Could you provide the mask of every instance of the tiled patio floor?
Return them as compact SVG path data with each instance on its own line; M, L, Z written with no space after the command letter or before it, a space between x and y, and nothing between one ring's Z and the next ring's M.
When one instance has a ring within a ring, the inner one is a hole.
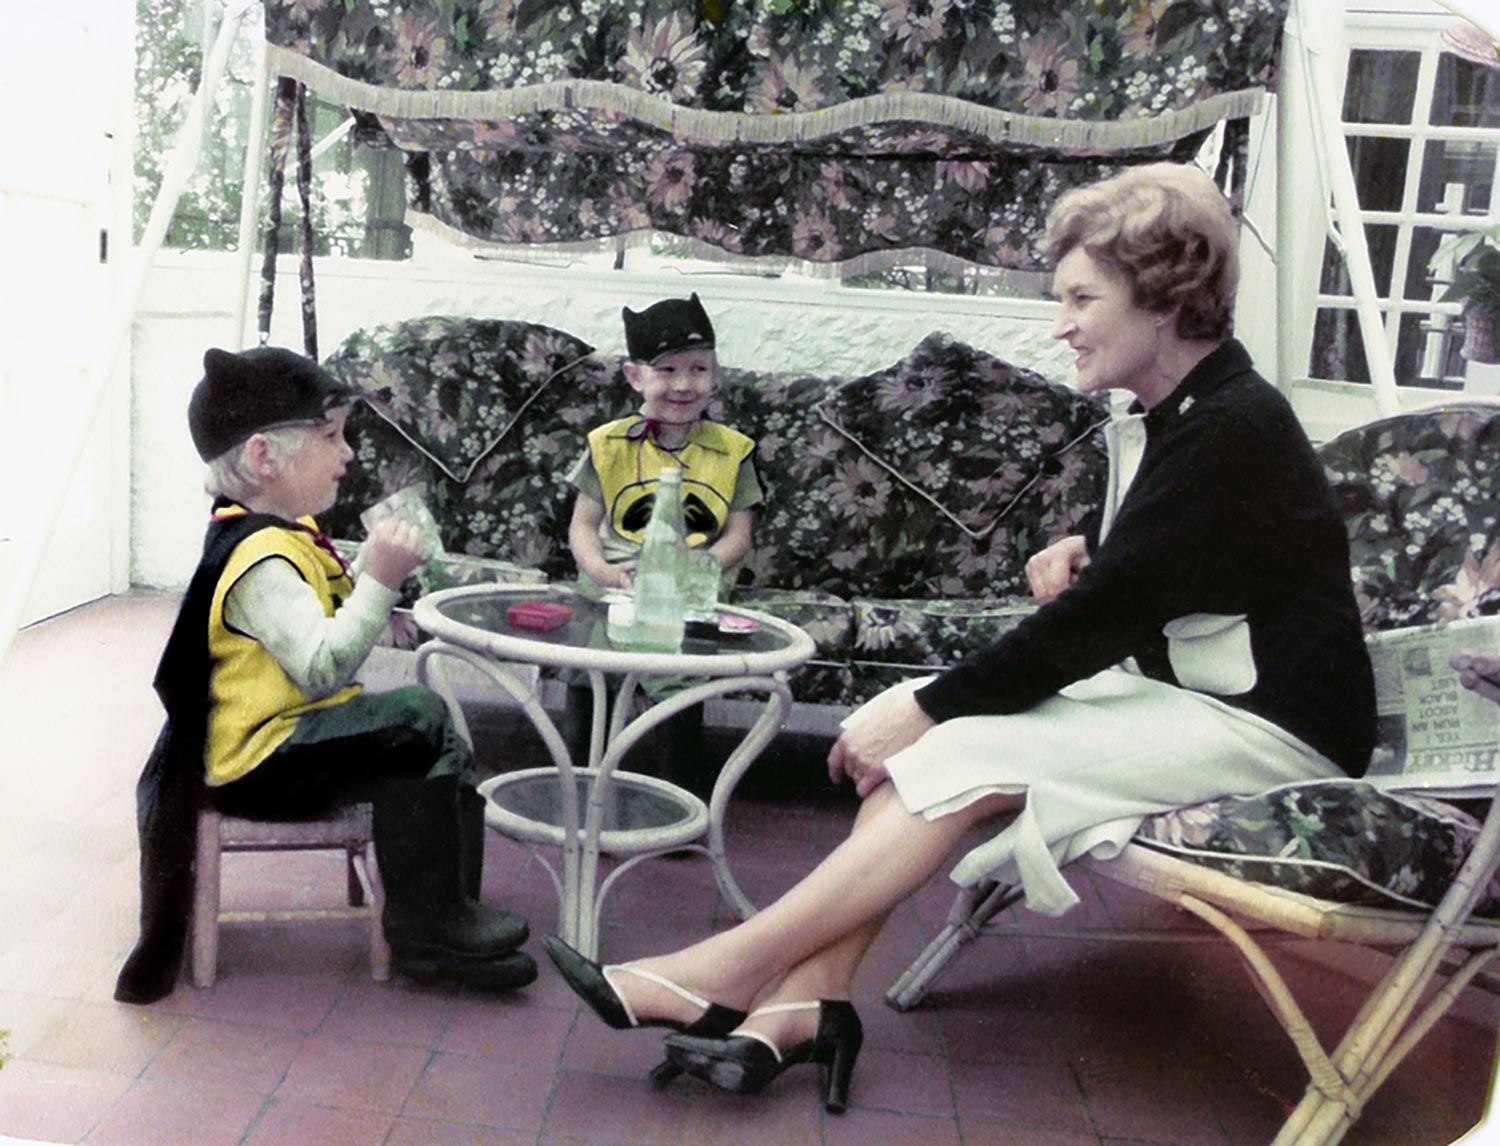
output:
M137 902L133 783L161 719L148 683L177 601L141 593L94 604L22 633L0 673L0 710L6 735L0 794L0 1138L155 1146L245 1143L369 1144L696 1143L813 1144L1243 1144L1269 1141L1306 1081L1296 1054L1222 944L1155 945L1068 939L984 941L953 968L925 1007L903 1016L884 1007L880 994L946 914L952 893L941 876L894 917L868 962L856 999L868 1031L848 1115L830 1118L814 1102L815 1071L791 1071L760 1097L735 1098L689 1081L656 1092L644 1081L659 1045L656 1034L607 1032L545 966L540 982L508 999L449 994L403 982L372 984L356 927L225 928L216 988L184 988L153 1008L126 1007L110 1000L114 971L133 940ZM1481 996L1441 1023L1379 1093L1346 1141L1375 1146L1451 1143L1481 1118L1496 1048L1493 1001ZM742 793L731 815L731 861L748 894L762 902L792 882L848 828L850 801L811 782L785 786L762 779ZM613 962L694 937L724 920L705 861L657 861L624 877L607 913L604 954ZM226 896L239 902L339 894L343 872L336 856L231 856ZM494 837L487 850L485 898L525 911L538 934L551 929L556 905L547 875L518 848ZM1327 1033L1357 1006L1356 978L1316 960L1290 958L1286 971ZM1114 888L1081 887L1086 902L1065 924L1123 923L1159 910ZM775 778L821 767L817 753L789 737L764 770ZM516 762L497 744L487 762ZM485 727L490 743L514 733Z

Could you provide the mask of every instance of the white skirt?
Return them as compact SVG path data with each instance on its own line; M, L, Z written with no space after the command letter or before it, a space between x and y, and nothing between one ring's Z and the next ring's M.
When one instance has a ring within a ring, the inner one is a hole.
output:
M1079 901L1058 868L1089 852L1103 859L1117 855L1148 815L1232 794L1249 795L1286 783L1344 775L1338 767L1290 734L1263 719L1206 696L1114 668L1069 686L1027 712L1012 715L964 717L942 723L885 763L905 808L932 821L990 793L1025 794L1024 807L995 837L964 855L950 875L961 886L989 880L1022 887L1028 908L1059 916ZM844 721L847 728L892 697L927 683L923 680L900 684L868 702Z

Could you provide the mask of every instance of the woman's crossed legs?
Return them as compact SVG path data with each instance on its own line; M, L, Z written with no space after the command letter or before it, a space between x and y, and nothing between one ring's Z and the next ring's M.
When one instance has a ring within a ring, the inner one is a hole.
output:
M971 826L1020 806L1023 796L995 794L980 799L955 812L930 821L906 810L892 784L886 781L865 798L849 836L810 873L775 902L742 923L675 952L636 961L631 965L650 971L718 1004L749 1012L783 1003L848 998L855 972L889 912L936 872ZM700 1010L662 986L635 975L619 975L613 981L638 1016L687 1024L699 1017ZM755 1031L784 1046L810 1036L817 1013L803 1010L752 1015L740 1029Z

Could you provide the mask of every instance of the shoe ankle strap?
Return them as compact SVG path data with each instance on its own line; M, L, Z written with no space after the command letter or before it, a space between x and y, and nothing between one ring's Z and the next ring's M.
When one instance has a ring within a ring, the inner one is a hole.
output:
M611 972L625 972L653 983L666 989L685 1001L706 1010L712 1005L708 1000L702 998L676 983L652 971L627 963L602 968L602 972L607 982ZM611 982L610 984L633 1027L638 1026L638 1020L623 993Z
M806 1010L820 1010L821 1004L818 1000L811 1001L793 1002L768 1005L757 1009L751 1013L750 1017Z
M821 1009L821 1003L817 1001L801 1001L767 1005L751 1012L747 1019L760 1016ZM778 1065L784 1061L780 1047L768 1036L754 1030L736 1030L737 1035L753 1039L765 1045L772 1053Z

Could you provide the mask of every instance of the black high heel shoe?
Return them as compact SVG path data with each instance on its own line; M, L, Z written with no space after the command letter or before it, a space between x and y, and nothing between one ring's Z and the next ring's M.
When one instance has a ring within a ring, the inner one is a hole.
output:
M625 1030L643 1027L665 1027L685 1035L709 1038L725 1035L746 1020L745 1012L722 1006L704 999L662 976L626 963L605 967L586 957L555 935L543 937L544 949L569 987L612 1029ZM611 971L623 971L663 987L690 1003L704 1008L703 1014L689 1024L663 1019L639 1019L609 977ZM649 1076L655 1087L665 1086L682 1073L682 1069L668 1060L654 1067Z
M819 1020L816 1036L782 1052L771 1039L753 1032L725 1037L706 1037L685 1031L665 1037L668 1063L719 1088L741 1094L757 1093L789 1067L800 1062L816 1062L820 1069L820 1090L825 1110L835 1114L845 1112L853 1067L863 1041L862 1025L852 1003L841 1000L770 1005L751 1014L755 1015L818 1008Z

